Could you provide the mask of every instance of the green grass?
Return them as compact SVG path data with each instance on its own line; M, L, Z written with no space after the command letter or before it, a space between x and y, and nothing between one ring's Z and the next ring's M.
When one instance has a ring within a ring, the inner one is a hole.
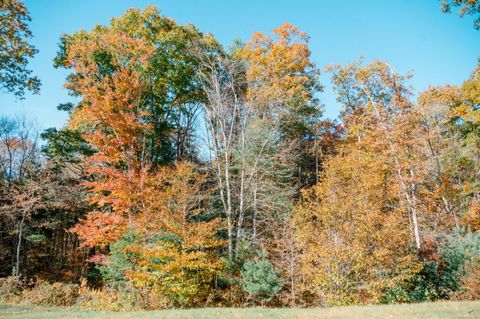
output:
M213 318L224 319L233 318L237 319L260 318L295 318L299 319L318 318L325 318L334 319L341 318L370 319L382 319L393 318L398 319L429 318L480 318L480 301L472 302L443 302L416 304L396 305L362 306L323 308L296 309L232 308L210 308L186 310L163 310L159 311L119 312L84 311L71 308L52 308L30 307L0 305L0 319L15 318L32 319L49 318L47 319L66 318L111 319L141 318L172 319L206 319Z

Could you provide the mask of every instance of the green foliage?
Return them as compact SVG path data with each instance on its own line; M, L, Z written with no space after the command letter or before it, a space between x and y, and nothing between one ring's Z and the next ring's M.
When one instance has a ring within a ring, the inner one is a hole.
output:
M105 284L111 288L124 287L126 283L125 276L125 272L136 268L136 264L130 260L134 257L132 253L126 250L127 246L134 244L136 241L135 233L128 232L116 242L110 245L110 253L105 264L100 264L96 266Z
M58 53L54 60L54 67L70 69L74 72L67 77L67 87L71 95L84 97L85 91L80 90L77 84L82 77L89 76L98 80L115 76L115 70L119 67L118 60L128 63L128 53L118 57L118 52L114 52L116 47L103 42L102 37L112 35L116 38L123 36L140 41L147 46L156 48L145 58L149 62L139 66L129 66L141 74L141 80L144 87L139 107L145 114L145 122L153 127L148 137L149 152L148 157L156 164L166 164L178 157L185 158L194 158L195 152L193 143L195 136L193 127L200 103L205 101L204 90L198 82L197 72L200 66L198 60L191 55L193 45L204 41L204 35L191 25L179 25L172 19L161 16L156 7L151 6L143 10L130 9L123 16L113 19L108 26L97 26L90 32L81 31L73 34L65 34L60 37ZM75 111L92 101L84 99L77 105L67 103L61 104L58 108L68 111L74 117ZM90 44L96 46L83 56L75 56L72 63L71 52L75 47ZM86 64L94 74L86 75L74 70L73 65Z
M40 87L40 80L36 77L31 75L32 71L27 68L28 62L38 51L34 46L28 43L32 35L28 25L31 19L29 14L23 2L18 0L2 0L0 3L0 66L0 89L10 93L14 93L18 98L23 98L27 90L35 93L39 93Z
M35 233L26 237L26 240L31 243L37 244L46 242L48 239L46 235L41 233Z
M426 261L422 269L412 278L392 287L386 288L382 303L394 303L417 302L433 301L439 299L438 286L438 282L439 278L437 277L438 265L436 262L432 262Z
M277 293L281 290L283 285L280 280L278 273L268 259L264 259L254 262L246 262L241 272L243 279L241 285L244 291L253 296L263 297L267 301L272 300Z
M224 258L224 264L222 272L217 280L217 285L222 288L231 287L241 287L241 278L238 277L238 275L243 269L243 267L248 260L251 260L259 256L252 246L250 242L246 240L243 240L238 243L237 244L236 248L237 252L235 258L231 259L227 258Z
M445 243L439 248L440 256L438 260L425 260L423 268L415 277L387 290L383 301L387 303L398 302L418 302L433 301L441 299L450 299L460 288L463 284L464 278L467 274L470 261L475 261L480 255L480 232L464 232L457 230L456 234L446 236Z
M78 163L86 156L92 155L94 153L94 149L84 140L80 131L67 129L58 130L55 128L47 128L41 135L42 139L46 140L47 144L43 148L44 153L48 158L57 160L57 162L64 163Z
M91 30L62 35L54 66L70 70L64 86L77 101L59 104L58 109L69 113L68 125L62 129L49 128L42 133L44 158L39 154L33 127L0 118L0 276L7 276L13 267L16 277L0 278L0 301L32 305L73 306L106 310L128 310L219 305L236 306L258 301L297 306L434 301L440 299L477 299L480 295L480 186L479 182L480 108L480 67L463 85L429 89L415 103L407 81L411 74L401 75L385 62L328 67L338 102L345 105L340 124L321 119L319 68L311 61L308 35L287 22L268 36L258 32L247 44L237 40L225 51L212 35L205 35L192 25L180 25L151 6L143 10L131 9L105 26L97 25ZM31 37L28 12L21 0L0 0L0 89L22 97L26 91L38 92L40 83L27 68L27 61L38 51L26 41ZM478 14L478 0L442 0L445 12L460 6L460 14ZM202 160L198 153L207 150L197 146L197 133L206 134L210 158ZM454 232L453 225L461 224L473 230ZM198 128L198 116L204 116L205 132Z
M480 232L467 232L464 234L457 230L457 234L451 235L447 237L446 243L440 250L443 262L441 274L441 286L446 292L450 293L458 289L462 283L461 279L465 272L465 263L475 258L480 256Z

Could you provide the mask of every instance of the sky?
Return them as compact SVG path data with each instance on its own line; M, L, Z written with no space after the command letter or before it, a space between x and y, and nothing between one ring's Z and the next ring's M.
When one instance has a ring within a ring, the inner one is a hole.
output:
M455 14L445 14L440 11L441 0L289 0L156 0L25 0L26 5L30 12L32 20L30 27L34 36L31 42L41 52L30 62L30 67L42 82L41 95L27 95L24 100L16 100L13 95L0 92L0 115L24 114L29 119L35 121L40 129L52 127L60 128L66 123L67 113L57 110L57 105L71 100L63 86L68 71L53 68L52 61L57 52L59 36L63 33L72 33L82 29L89 30L96 24L108 24L111 18L119 16L129 8L135 7L142 8L152 4L157 6L163 15L175 19L179 24L192 23L205 33L211 33L226 47L237 37L247 42L256 31L267 33L285 22L293 23L310 36L311 58L320 69L331 64L345 64L353 62L362 56L366 62L378 59L385 60L400 72L414 71L414 76L410 83L418 93L430 85L461 84L475 67L480 53L480 31L474 30L472 17L461 18ZM338 117L340 107L328 81L328 76L323 74L321 80L326 89L319 96L325 107L325 116L331 118Z

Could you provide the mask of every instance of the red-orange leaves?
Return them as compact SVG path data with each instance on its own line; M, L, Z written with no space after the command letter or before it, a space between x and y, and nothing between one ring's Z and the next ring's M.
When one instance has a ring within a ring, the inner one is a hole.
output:
M120 216L102 212L95 211L87 214L85 219L81 220L79 224L78 224L70 230L77 234L85 246L91 248L96 246L100 247L104 247L108 244L115 241L122 236L126 228L126 220Z
M69 78L66 86L83 96L81 106L75 109L71 116L69 126L82 130L84 138L97 152L85 162L87 172L94 178L84 184L89 193L87 200L98 209L107 210L111 213L92 212L74 230L90 247L95 245L104 246L121 236L125 228L125 219L137 213L141 207L141 196L144 176L151 166L146 151L148 144L147 140L153 127L145 119L149 115L143 105L146 84L142 81L141 70L148 66L148 61L155 47L141 38L135 38L115 29L105 29L98 27L90 33L82 32L75 35L71 40L67 52L67 65L74 69L75 75Z

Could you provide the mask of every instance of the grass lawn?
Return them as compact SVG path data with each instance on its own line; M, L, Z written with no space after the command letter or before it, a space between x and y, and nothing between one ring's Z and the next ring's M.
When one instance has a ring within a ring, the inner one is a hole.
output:
M473 302L443 302L416 304L398 305L360 306L325 308L295 309L274 309L252 308L241 309L237 308L210 308L186 310L171 310L136 312L116 312L84 311L71 308L52 308L13 306L0 305L0 319L14 318L31 319L43 318L48 319L64 318L113 319L139 318L174 319L197 319L218 318L224 319L233 318L237 319L260 318L295 318L299 319L316 318L329 318L382 319L393 318L397 319L430 318L480 318L480 301Z

